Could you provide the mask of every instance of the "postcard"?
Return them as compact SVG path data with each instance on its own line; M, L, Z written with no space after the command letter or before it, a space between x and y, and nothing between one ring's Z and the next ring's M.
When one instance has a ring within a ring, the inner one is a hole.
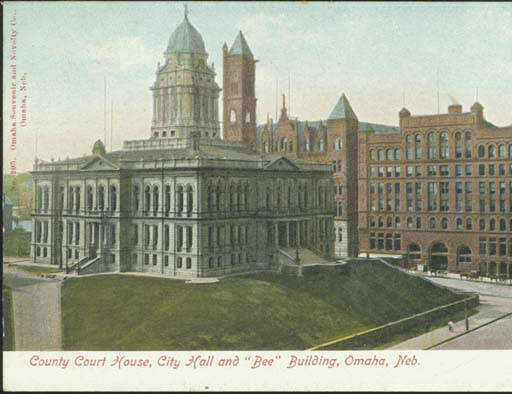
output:
M3 74L2 271L3 389L7 391L429 391L512 390L512 50L512 7L511 3L275 2L3 2Z

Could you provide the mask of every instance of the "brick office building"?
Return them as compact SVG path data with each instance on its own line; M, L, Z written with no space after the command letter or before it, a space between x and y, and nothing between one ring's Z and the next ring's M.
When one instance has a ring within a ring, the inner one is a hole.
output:
M427 265L433 269L447 269L451 272L477 270L486 274L510 274L512 263L512 127L499 128L486 121L481 104L475 103L468 112L462 112L462 105L450 105L446 114L414 116L405 108L399 112L400 132L385 134L359 133L359 244L361 253L395 254L408 256L410 261Z

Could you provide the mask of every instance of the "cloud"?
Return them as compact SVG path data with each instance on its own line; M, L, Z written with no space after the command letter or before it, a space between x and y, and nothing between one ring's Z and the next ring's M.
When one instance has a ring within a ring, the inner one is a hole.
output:
M98 71L103 72L106 70L124 73L131 72L137 72L148 68L148 65L156 61L156 59L162 59L162 47L157 48L151 45L139 36L126 36L94 45L90 45L76 52L76 60L90 64L92 72Z

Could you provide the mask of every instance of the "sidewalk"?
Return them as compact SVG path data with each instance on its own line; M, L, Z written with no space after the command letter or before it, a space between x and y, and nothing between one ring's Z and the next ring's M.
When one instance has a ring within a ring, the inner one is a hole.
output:
M464 318L458 322L454 322L454 328L452 332L449 331L447 326L436 329L414 338L412 338L390 348L387 350L396 350L400 349L417 350L419 349L424 350L431 348L449 339L466 334ZM469 317L469 329L473 330L486 324L512 313L512 300L504 298L480 295L480 305L476 308L478 312L474 315Z

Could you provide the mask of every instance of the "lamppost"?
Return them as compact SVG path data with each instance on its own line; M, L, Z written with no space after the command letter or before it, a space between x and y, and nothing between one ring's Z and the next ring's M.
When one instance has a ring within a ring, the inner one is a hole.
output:
M464 299L464 307L465 319L465 323L466 331L470 330L469 329L469 323L467 310L467 306L466 299Z

